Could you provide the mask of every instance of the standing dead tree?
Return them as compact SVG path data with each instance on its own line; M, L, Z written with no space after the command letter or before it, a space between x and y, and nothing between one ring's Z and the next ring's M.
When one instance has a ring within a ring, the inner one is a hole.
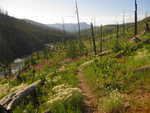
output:
M125 38L125 31L126 33L125 28L126 30L125 21L125 13L123 13L123 38Z
M145 31L148 32L150 31L149 23L147 22L145 22L145 27L146 25Z
M64 18L62 18L62 27L64 35L64 38L62 40L63 44L65 42L66 30L65 29Z
M102 53L103 49L102 51L103 47L102 49L103 44L102 46L103 42L102 44L103 38L103 26L101 24L100 31L100 53Z
M116 36L118 42L119 39L119 24L117 24L116 27Z
M119 25L117 23L116 28L116 37L113 49L115 52L119 52L121 49L121 45L119 39Z
M135 30L134 34L136 37L138 28L137 22L138 20L137 11L137 0L135 0Z
M84 53L84 45L81 39L81 33L80 20L79 13L77 0L75 0L76 10L77 19L78 23L78 33L79 47L80 55L83 55Z
M62 25L63 33L66 34L65 26L64 19L63 17L62 20Z
M91 23L91 32L93 45L93 50L95 55L97 55L96 47L95 38L94 30L93 23Z
M77 0L75 0L76 10L77 19L78 23L78 40L81 41L80 38L81 33L80 22L79 13Z

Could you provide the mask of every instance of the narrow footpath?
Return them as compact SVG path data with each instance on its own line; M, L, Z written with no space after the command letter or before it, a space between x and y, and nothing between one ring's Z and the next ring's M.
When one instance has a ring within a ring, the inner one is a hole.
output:
M79 80L79 87L81 90L83 94L84 98L83 113L99 113L98 111L97 100L98 102L97 98L98 99L97 97L93 92L90 86L87 84L86 79L82 72L82 68L85 66L80 67L80 68L77 76ZM90 63L92 62L87 62L86 65Z

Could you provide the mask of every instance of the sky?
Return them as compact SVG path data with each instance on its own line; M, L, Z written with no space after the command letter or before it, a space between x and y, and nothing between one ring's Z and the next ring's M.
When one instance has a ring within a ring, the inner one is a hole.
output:
M23 18L33 20L41 23L48 24L58 23L62 23L62 19L63 17L65 23L77 23L75 8L75 0L0 0L0 8L8 11L8 14L15 17L19 18ZM83 22L90 23L91 21L95 23L95 25L108 24L122 23L123 19L123 14L125 14L126 19L125 17L126 22L132 22L134 19L134 0L77 0L79 9L80 21ZM149 4L150 6L150 0L137 0L138 4L138 11L139 19L143 18L146 14L150 14L150 9Z

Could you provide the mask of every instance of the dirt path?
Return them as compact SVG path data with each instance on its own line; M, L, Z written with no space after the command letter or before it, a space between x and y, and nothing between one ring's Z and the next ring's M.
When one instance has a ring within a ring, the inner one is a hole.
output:
M97 101L97 97L92 91L90 87L87 83L85 78L82 72L82 70L83 66L79 67L79 69L78 76L77 76L79 80L79 86L82 91L84 98L83 113L100 113L98 112ZM91 63L91 61L86 63L82 65L86 66L84 65L86 64L87 66L87 64Z

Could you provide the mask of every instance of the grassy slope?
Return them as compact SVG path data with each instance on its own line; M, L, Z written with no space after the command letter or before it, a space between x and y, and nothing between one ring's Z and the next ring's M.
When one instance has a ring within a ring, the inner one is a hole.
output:
M116 25L106 25L104 26L103 27L103 50L104 50L108 49L107 50L112 48L113 43L115 43L116 39ZM123 42L123 43L129 39L131 39L134 35L134 24L132 23L126 23L125 26L125 35L123 32L123 26L121 23L119 26L119 41ZM81 33L83 38L86 40L85 44L91 52L92 50L93 49L89 47L92 47L92 42L89 41L93 40L91 38L91 30L83 30ZM138 33L140 34L144 31L145 27L145 22L150 22L150 17L148 17L138 22ZM101 39L100 27L95 27L95 36L97 48L98 53L99 52L100 46L100 37Z
M39 59L37 59L36 53L32 55L32 58L34 62L32 66L25 71L21 73L21 79L16 80L15 77L13 77L5 79L0 79L0 89L3 90L3 93L0 93L0 99L5 96L22 88L38 80L43 80L45 81L45 85L40 87L37 91L37 97L33 99L32 97L27 97L27 99L22 101L19 106L14 109L13 108L13 113L18 113L22 112L29 113L34 113L39 112L37 113L42 113L48 110L49 111L50 110L54 113L81 113L82 96L79 90L80 89L76 89L78 86L78 81L76 77L77 72L77 68L83 61L79 59L74 59L74 60L66 58L66 53L61 50L57 50L57 52L48 52L48 58L43 57L43 52L39 52ZM66 101L62 100L65 99L68 95L73 95ZM56 91L52 89L56 87L60 87L61 88L57 90L59 91ZM37 108L34 100L39 103ZM54 99L55 100L52 104L51 101ZM27 103L25 104L22 103Z
M114 52L109 55L104 57L100 57L92 64L86 67L84 71L88 82L91 86L94 86L93 90L99 94L100 98L100 106L103 106L103 110L111 112L112 111L118 111L126 110L123 112L131 113L140 112L141 109L146 113L149 109L150 104L148 100L149 96L149 83L150 77L146 74L150 72L134 73L130 72L136 68L145 65L149 65L148 59L149 59L149 45L143 45L142 47L133 53L119 59L113 58L112 59L112 55L117 54ZM92 57L88 57L82 60L78 59L76 60L66 59L66 53L61 50L57 50L56 53L48 52L48 60L43 57L44 53L40 53L40 59L37 59L36 53L33 56L34 65L29 68L21 74L21 80L8 79L4 79L0 80L0 88L4 91L3 94L0 94L0 98L27 85L32 83L35 81L40 79L45 80L46 84L38 90L39 95L37 100L39 100L40 105L37 107L33 106L32 100L29 96L32 102L25 105L22 105L14 109L14 113L19 113L23 111L27 113L34 113L37 111L42 112L50 108L50 109L55 110L59 110L53 113L64 113L68 112L77 113L81 113L80 105L82 100L81 95L76 95L68 104L61 102L60 105L57 101L52 107L50 104L46 103L53 98L53 96L57 94L57 92L53 92L52 88L64 84L70 88L77 87L78 81L76 77L77 69L81 63L85 62L85 60L90 59L95 59ZM146 34L140 38L149 38L150 34ZM141 52L147 55L145 56L141 56ZM63 70L60 73L59 70ZM64 91L68 88L64 89Z
M116 53L113 53L107 56L101 57L97 59L90 65L85 68L84 72L87 79L87 81L93 88L93 90L99 94L100 98L100 108L102 112L115 112L136 113L149 113L150 111L150 100L149 102L150 94L150 87L149 89L150 83L150 78L149 73L150 73L149 69L144 71L138 72L133 72L133 70L139 67L150 65L149 58L150 53L149 49L150 45L143 44L140 48L135 51L130 52L125 56L121 58L112 58L112 56ZM145 39L150 37L149 33L146 34L140 37L141 39Z

